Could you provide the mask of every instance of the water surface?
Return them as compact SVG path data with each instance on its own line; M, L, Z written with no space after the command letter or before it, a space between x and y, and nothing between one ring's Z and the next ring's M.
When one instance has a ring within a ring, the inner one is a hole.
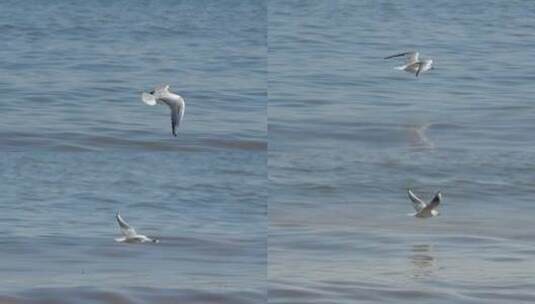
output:
M480 1L387 2L383 1L280 1L269 1L269 110L269 213L270 227L268 257L269 297L271 303L505 303L529 303L534 301L535 249L534 243L535 145L533 138L535 116L532 55L535 5L525 2ZM406 194L408 186L428 200L438 189L443 192L442 216L423 221L406 215L413 211ZM401 61L385 61L382 57L408 50L419 50L422 57L433 58L436 69L418 77L392 68Z
M0 153L1 180L0 217L0 273L0 302L35 303L151 303L187 302L192 303L256 303L264 301L266 290L266 177L265 154L253 153L183 153L179 156L174 153L63 153L42 152L38 153ZM158 244L130 244L118 243L113 240L121 235L115 217L117 210L138 232L160 240Z
M0 89L1 93L0 112L0 151L29 151L33 150L74 151L146 150L166 151L196 149L204 151L226 149L232 147L265 145L266 121L266 1L96 1L57 1L51 2L33 1L1 1L0 6L0 58ZM169 111L165 106L149 107L141 102L141 92L163 84L170 84L172 89L186 99L185 117L178 140L171 136Z

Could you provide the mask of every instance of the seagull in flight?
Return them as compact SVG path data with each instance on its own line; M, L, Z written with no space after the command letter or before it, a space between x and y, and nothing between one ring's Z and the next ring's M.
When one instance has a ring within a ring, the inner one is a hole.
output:
M440 191L436 193L432 200L428 203L426 203L418 197L409 189L408 191L408 195L413 204L416 211L416 213L409 215L414 216L421 218L425 218L437 216L440 214L437 208L441 201L442 200L442 196Z
M389 59L397 57L402 57L402 56L406 57L406 61L404 65L394 68L398 70L403 70L411 73L415 73L417 78L421 72L425 72L429 70L433 69L433 60L429 59L419 59L419 52L405 52L403 53L397 54L385 57L384 59Z
M149 93L142 92L142 101L146 104L152 106L156 105L158 103L162 104L166 104L170 109L171 113L171 120L172 134L177 137L176 130L180 124L184 115L185 108L185 104L184 99L180 96L169 91L170 85L164 85L154 89Z
M150 242L157 243L160 241L156 239L152 239L144 235L138 234L136 233L135 229L123 220L118 211L116 215L116 217L117 221L120 227L121 232L123 235L123 237L115 239L117 242L136 243L141 243Z

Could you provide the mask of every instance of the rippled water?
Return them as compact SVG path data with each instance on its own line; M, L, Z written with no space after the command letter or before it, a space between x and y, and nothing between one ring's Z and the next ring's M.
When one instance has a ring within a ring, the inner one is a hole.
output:
M233 147L265 145L266 97L266 4L262 1L193 1L56 1L52 3L40 1L1 1L0 6L0 52L1 62L0 89L2 93L0 129L0 151L52 150L59 151L160 150L165 151L191 149L207 150ZM165 83L170 84L172 89L186 99L186 112L179 139L171 138L169 110L163 106L149 107L141 102L141 92Z
M276 1L269 1L269 175L270 179L269 210L270 230L268 251L269 303L530 303L535 301L535 233L533 198L535 194L535 145L533 138L535 117L532 56L535 7L532 2L464 1ZM442 190L444 197L441 216L425 221L405 215L413 211L406 194L408 186L428 199L436 190ZM417 79L413 75L392 69L399 61L384 61L383 57L407 50L419 50L422 56L434 59L436 68Z
M266 301L266 158L267 52L266 41L267 9L265 1L30 1L0 1L0 96L0 194L0 303L256 303ZM186 100L185 116L177 138L171 135L169 110L164 106L149 107L141 102L141 92L166 83ZM124 245L113 240L120 236L114 216L118 210L139 232L161 239L158 245Z
M5 303L12 296L17 304L35 300L39 303L86 303L92 299L100 299L97 303L169 303L171 298L175 302L202 303L257 303L265 298L266 284L266 223L265 155L254 153L191 153L178 156L173 153L8 153L0 154L1 179L0 216L0 262L0 294L6 295L0 302ZM113 241L121 235L114 216L117 211L139 232L160 239L158 244L124 244Z
M535 192L535 108L533 104L535 4L527 1L374 1L370 0L248 1L23 1L0 1L0 179L0 303L266 303L428 303L535 303L535 208L532 202ZM186 99L186 114L177 139L171 135L168 108L148 107L141 102L139 94L165 82ZM442 190L441 217L423 220L407 216L412 210L405 191L409 187L427 199ZM392 68L401 62L382 58L409 49L434 60L435 69L418 77ZM113 215L119 210L138 231L161 240L160 244L120 244L113 241L120 234Z

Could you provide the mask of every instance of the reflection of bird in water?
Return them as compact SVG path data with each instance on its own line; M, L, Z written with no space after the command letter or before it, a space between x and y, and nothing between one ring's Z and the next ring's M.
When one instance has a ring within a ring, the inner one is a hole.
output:
M432 246L427 244L417 244L412 246L411 250L411 254L409 256L409 260L412 266L412 277L417 278L423 278L431 276L433 274L435 266L435 258L433 257Z
M409 128L409 141L411 148L420 149L424 150L425 149L434 149L434 144L427 136L426 132L433 124L428 123L421 125L417 126L413 126Z

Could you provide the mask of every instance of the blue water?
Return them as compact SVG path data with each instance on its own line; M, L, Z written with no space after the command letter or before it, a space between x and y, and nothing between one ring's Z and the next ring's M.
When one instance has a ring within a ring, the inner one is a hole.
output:
M534 60L535 3L524 1L374 1L370 0L246 1L6 1L0 1L0 205L0 303L288 303L535 303L535 204L535 149ZM171 135L168 108L142 104L140 93L166 83L186 100L186 115L176 138ZM408 216L413 210L405 192L409 187L427 200L439 189L443 194L439 217L423 220ZM392 68L401 64L401 59L383 60L384 56L417 49L423 58L433 58L436 69L416 76ZM160 244L120 244L113 240L121 235L113 217L117 211L141 233L160 239Z
M0 170L0 303L258 303L266 300L266 239L267 235L266 196L266 121L267 91L266 2L260 1L0 1ZM166 83L186 100L185 116L176 138L171 135L169 110L163 106L149 107L141 102L141 92ZM114 217L118 210L139 232L160 239L158 244L121 244L113 241L121 235Z
M196 149L204 151L255 145L265 146L266 127L266 5L264 1L56 1L52 3L40 1L0 1L0 70L0 89L2 93L0 129L0 151L52 150L57 151L173 150ZM179 140L170 137L170 111L164 107L149 107L141 102L141 93L162 84L167 84L186 100L186 110Z
M269 1L268 17L269 27L269 167L270 187L268 200L270 228L268 255L269 303L531 303L535 301L535 221L535 174L535 106L531 97L535 95L533 50L535 46L535 3L512 1ZM406 194L408 186L428 200L438 189L443 192L442 215L423 221L406 215L413 211ZM409 50L419 50L422 57L434 59L435 69L418 77L392 68L403 60L382 60L386 56Z
M100 297L100 303L168 303L169 299L191 303L257 303L266 297L266 224L265 155L254 153L201 153L177 155L173 153L64 153L42 152L38 153L0 153L1 180L0 215L0 274L0 296L0 302L4 303L8 296L17 298L22 303L49 300L56 303L70 297L69 303L87 303L92 299ZM130 244L118 243L113 240L121 236L115 217L117 210L140 233L159 239L159 244Z

